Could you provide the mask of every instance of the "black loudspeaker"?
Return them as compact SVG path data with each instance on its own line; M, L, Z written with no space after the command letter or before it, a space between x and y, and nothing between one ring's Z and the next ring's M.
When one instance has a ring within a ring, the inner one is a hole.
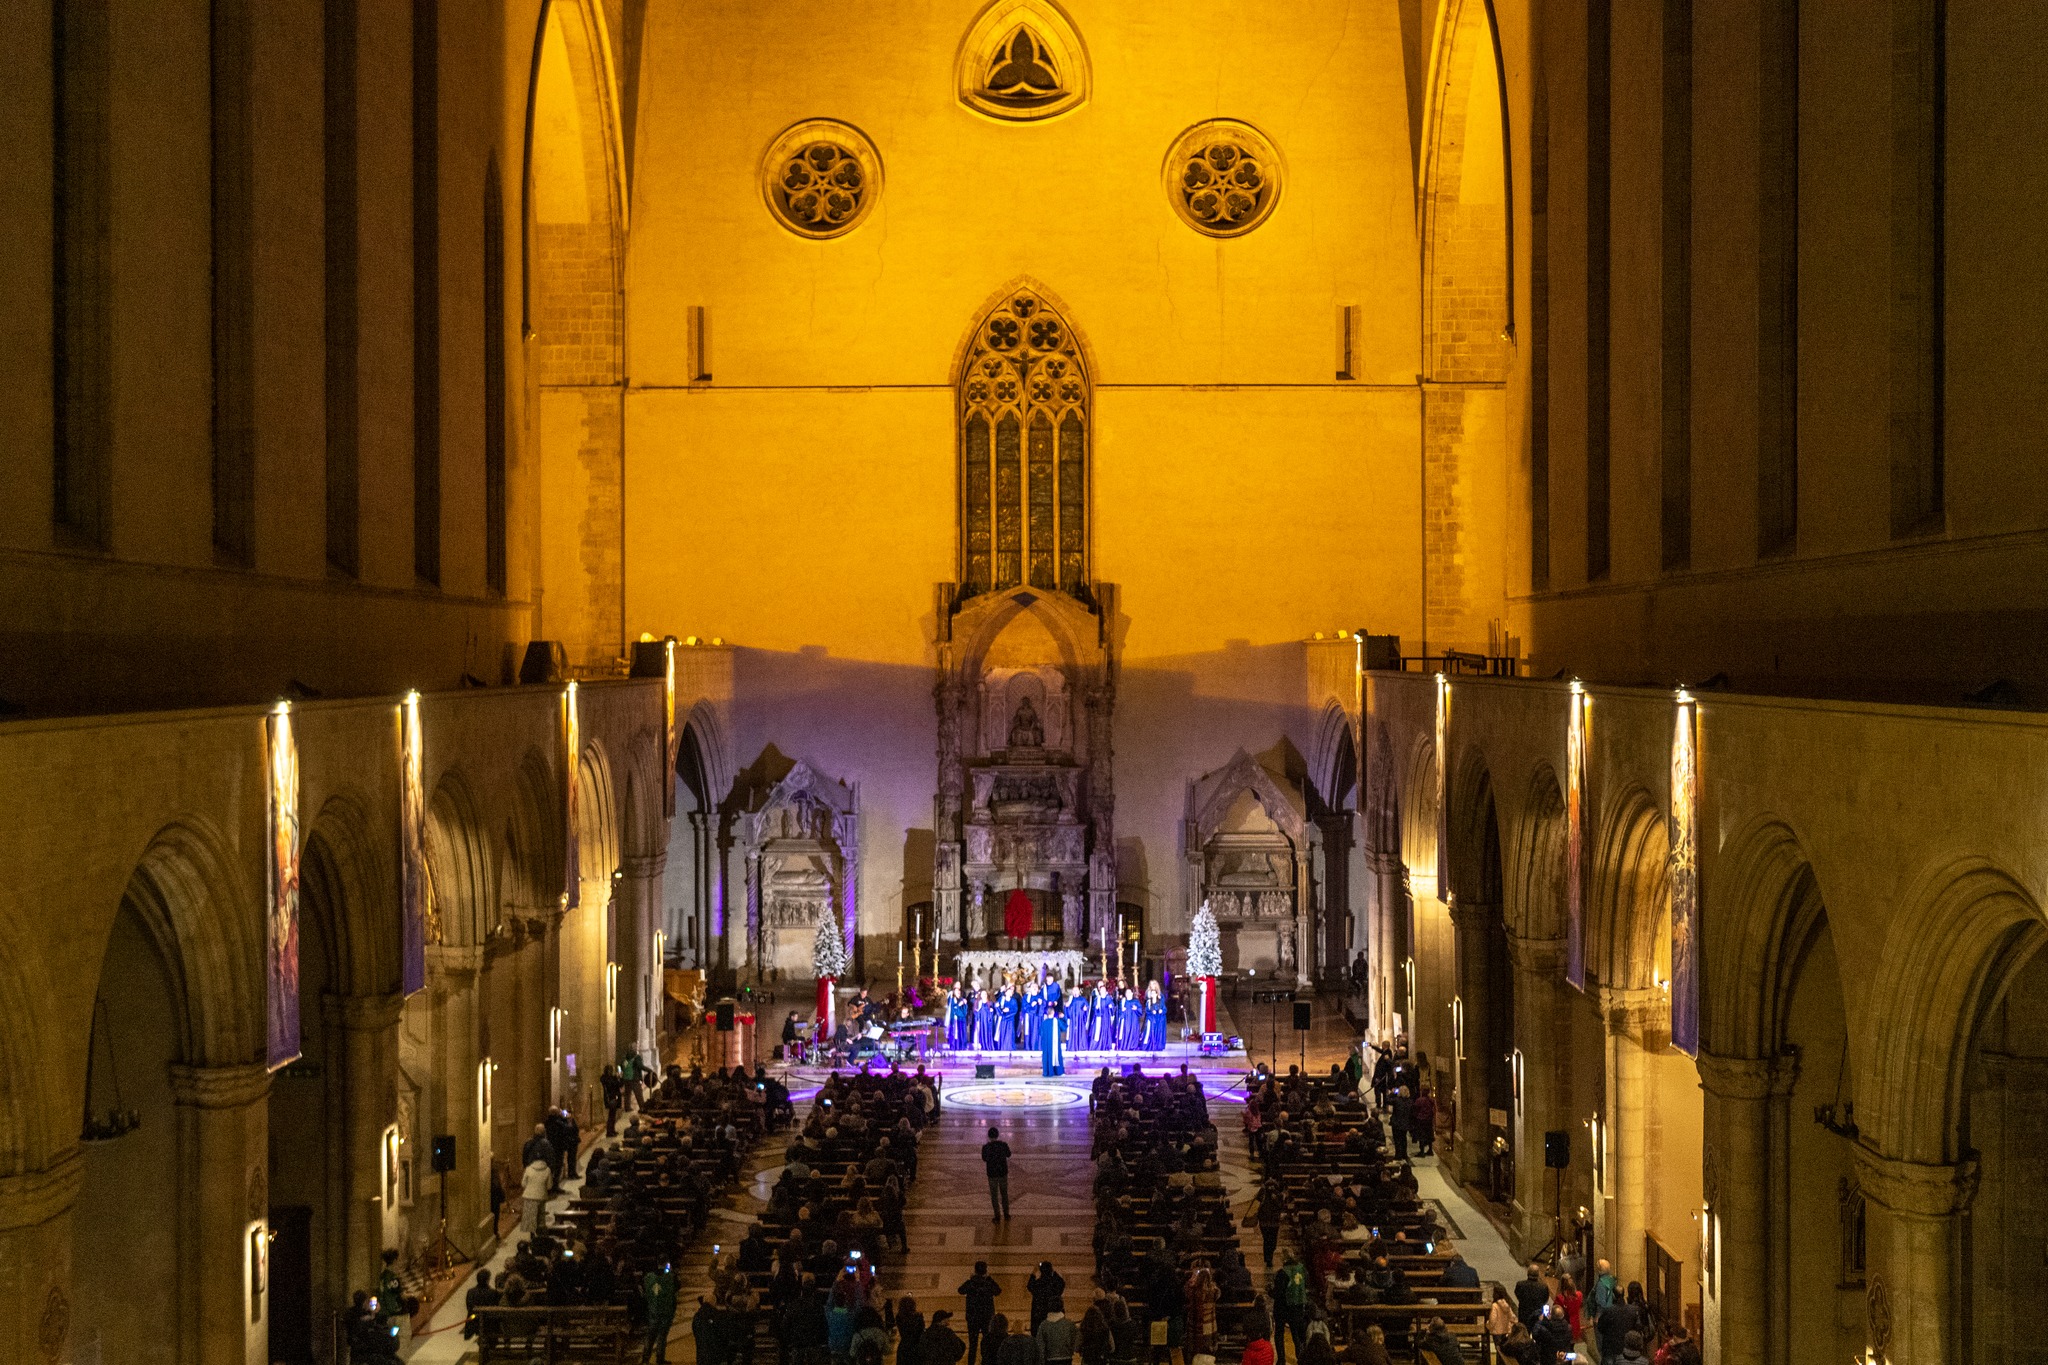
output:
M977 1063L975 1067L975 1079L980 1080L991 1080L995 1078L995 1066L991 1063Z
M716 1028L718 1032L732 1032L735 1027L735 1005L733 1001L725 1000L717 1003L715 1008Z
M519 680L522 685L530 685L562 682L566 673L566 651L559 641L535 640L528 643L519 669Z
M1563 1130L1552 1130L1545 1133L1544 1140L1545 1164L1548 1168L1562 1170L1570 1166L1570 1144L1568 1132Z
M433 1137L431 1161L433 1172L445 1174L455 1170L457 1158L456 1151L456 1138L452 1135L443 1134Z
M1293 1030L1304 1032L1309 1031L1311 1027L1311 1003L1307 1001L1295 1001L1293 1005Z

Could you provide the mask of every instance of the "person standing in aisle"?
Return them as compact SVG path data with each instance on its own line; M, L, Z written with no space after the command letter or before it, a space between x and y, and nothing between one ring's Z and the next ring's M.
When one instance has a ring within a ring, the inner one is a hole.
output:
M999 1128L993 1125L988 1128L988 1139L981 1148L981 1157L985 1166L992 1208L992 1221L1004 1221L1010 1218L1010 1204L1008 1183L1009 1163L1012 1153L1010 1146L1000 1138Z

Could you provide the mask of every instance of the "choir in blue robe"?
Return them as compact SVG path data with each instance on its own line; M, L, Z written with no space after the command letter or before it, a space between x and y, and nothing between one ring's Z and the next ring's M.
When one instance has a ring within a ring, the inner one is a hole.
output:
M1149 1052L1163 1052L1166 1043L1168 1012L1163 995L1155 999L1148 998L1145 1006L1142 1049Z
M1092 1048L1097 1051L1110 1051L1115 1048L1119 1014L1119 1006L1116 996L1105 987L1098 985L1095 991L1091 1007L1092 1019Z
M1066 1022L1056 1009L1041 1015L1039 1024L1043 1077L1063 1076L1066 1046Z
M1069 1046L1078 1051L1091 1049L1093 1045L1092 1016L1089 992L1077 990L1065 1004L1064 1015L1067 1022Z
M1117 1033L1117 1048L1121 1051L1137 1051L1142 1048L1144 1028L1144 1004L1134 991L1126 989L1120 1005L1120 1015Z
M988 1051L995 1049L999 1015L997 1008L984 991L974 1010L974 1049L978 1051Z
M995 1051L1009 1051L1016 1049L1018 1038L1018 1023L1021 1010L1021 1002L1015 991L1005 987L998 1004L998 1018Z
M964 992L957 988L948 996L946 1037L948 1049L956 1051L966 1051L972 1044L973 1018L973 1007Z
M1028 1050L1038 1045L1040 1038L1039 1024L1044 1012L1043 998L1039 987L1035 984L1020 996L1019 1016L1016 1047L1020 1050Z

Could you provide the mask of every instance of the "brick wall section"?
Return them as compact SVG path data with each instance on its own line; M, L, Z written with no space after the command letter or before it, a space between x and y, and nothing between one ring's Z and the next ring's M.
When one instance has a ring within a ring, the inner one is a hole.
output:
M1446 647L1472 648L1486 642L1459 638L1469 610L1462 538L1469 508L1469 476L1462 461L1466 393L1458 388L1428 389L1424 391L1424 517L1423 540L1426 570L1426 630L1430 651L1439 652Z

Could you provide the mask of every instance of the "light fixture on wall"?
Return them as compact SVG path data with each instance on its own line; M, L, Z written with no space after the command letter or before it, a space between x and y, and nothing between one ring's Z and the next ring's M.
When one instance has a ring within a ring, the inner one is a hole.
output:
M119 1082L115 1048L107 1005L102 995L95 999L95 1015L89 1047L81 1141L91 1142L115 1140L135 1131L142 1125L139 1111L124 1106ZM99 1060L103 1045L105 1054L105 1074L106 1106L102 1109L94 1107L100 1079Z
M1832 1102L1816 1105L1814 1113L1815 1122L1829 1132L1854 1141L1860 1136L1860 1130L1854 1118L1854 1101L1847 1101L1839 1104Z
M607 962L605 968L606 1007L608 1012L615 1015L618 1007L618 987L620 968L618 962Z

